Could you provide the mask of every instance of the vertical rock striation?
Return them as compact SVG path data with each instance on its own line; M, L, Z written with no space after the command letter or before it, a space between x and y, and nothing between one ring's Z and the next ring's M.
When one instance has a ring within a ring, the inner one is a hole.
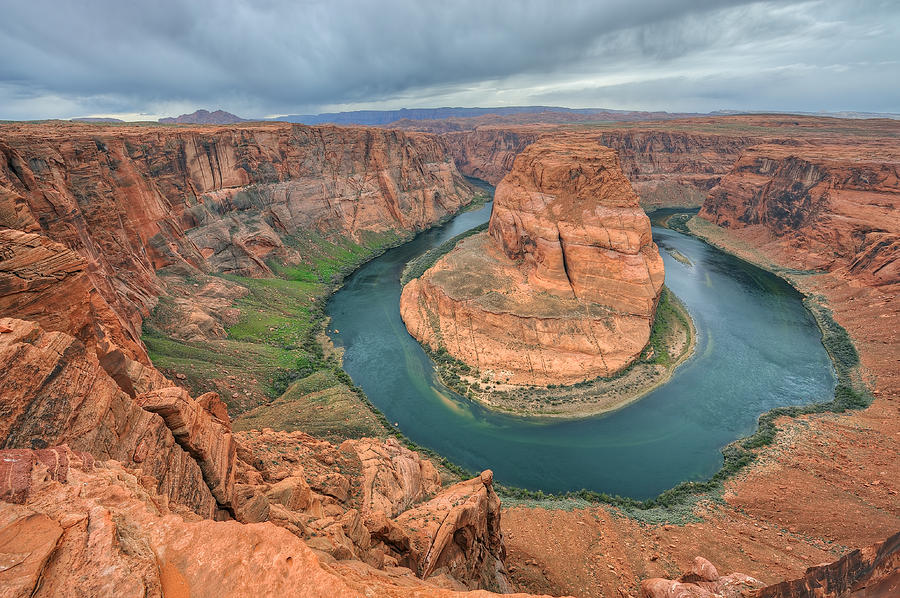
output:
M785 146L764 144L746 150L729 173L710 193L700 213L701 217L720 226L738 231L755 245L768 245L773 252L802 269L824 270L874 286L900 284L900 153L894 148L868 143L850 145L830 144Z
M489 231L466 239L419 278L406 285L401 298L401 313L411 334L434 349L443 349L493 380L521 384L568 384L612 374L632 363L647 344L664 277L663 263L651 236L649 220L638 205L638 199L620 169L615 152L588 139L559 141L543 139L527 147L516 159L512 172L497 187Z

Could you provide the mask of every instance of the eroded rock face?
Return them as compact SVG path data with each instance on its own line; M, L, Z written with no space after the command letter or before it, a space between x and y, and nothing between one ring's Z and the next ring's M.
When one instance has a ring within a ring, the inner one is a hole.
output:
M750 592L763 586L762 582L746 575L737 573L721 576L713 565L707 560L699 556L694 559L693 567L676 580L658 578L643 580L640 585L642 598L743 598Z
M27 496L16 503L0 502L0 552L17 560L0 569L0 586L8 595L45 596L199 596L220 597L258 595L353 597L365 595L435 597L465 595L440 587L454 582L445 580L422 581L411 570L393 567L388 572L359 561L338 561L320 556L290 530L270 523L242 524L234 521L190 520L173 513L148 481L113 461L95 465L63 447L51 451L56 458L63 456L69 460L64 473L53 465L45 451L0 451L0 464L12 459L30 463L32 472L27 478L0 478L0 495ZM352 515L340 518L349 535L353 535Z
M10 229L0 229L0 316L12 315L16 318L35 321L45 330L63 332L78 339L96 354L101 364L125 391L134 396L137 389L168 385L163 376L154 370L142 366L149 364L145 350L140 340L94 287L88 274L86 261L75 252L42 235Z
M168 265L187 271L228 272L252 276L271 275L265 260L303 261L292 235L334 236L366 242L378 235L401 235L422 230L461 207L473 194L435 136L377 129L322 127L283 124L164 128L112 127L65 124L16 124L0 126L0 226L43 235L75 252L85 261L83 271L98 295L118 317L121 333L110 339L125 352L123 357L150 365L140 341L141 321L163 290L155 271ZM198 314L195 333L215 332L217 327Z
M543 139L527 147L516 160L514 169L497 188L489 232L466 239L421 277L408 283L401 296L401 313L412 336L436 349L442 348L494 380L515 383L568 384L614 373L629 365L647 344L664 277L663 262L651 237L649 220L638 205L637 197L619 168L615 152L587 140L566 139L562 144Z
M555 142L548 140L528 147L516 160L515 167L497 188L489 232L510 259L523 262L521 269L535 289L599 304L630 314L652 316L664 278L662 260L651 236L649 220L639 206L637 197L621 170L615 152L587 140Z
M100 364L95 354L77 339L60 332L46 332L35 323L0 317L0 388L0 448L38 449L54 445L67 444L76 450L89 452L97 459L116 459L153 477L156 488L161 495L204 516L213 517L217 502L205 482L199 463L179 445L161 417L143 409L117 386Z
M497 185L512 169L516 156L528 145L532 143L539 137L541 133L524 130L512 130L490 127L484 127L473 131L457 132L443 134L441 138L448 148L461 172L467 175L484 180L493 185Z
M900 594L900 532L883 541L861 549L854 550L833 563L810 567L801 578L774 584L748 594L750 598L889 598Z
M444 569L456 579L467 583L474 588L480 587L506 593L509 589L504 562L505 551L500 528L500 501L492 487L493 475L488 469L477 478L457 484L447 489L430 501L407 511L397 518L398 523L412 531L411 542L416 554L416 566L420 577L427 578Z
M720 577L713 564L701 557L696 557L692 569L676 580L657 578L644 580L640 585L643 598L891 598L900 594L900 532L883 541L861 549L854 550L834 562L810 567L802 577L766 586L754 578L738 573Z
M767 144L756 145L744 152L731 171L709 195L699 215L720 226L741 231L742 236L753 236L756 245L767 244L776 252L802 269L825 270L877 287L900 283L900 154L893 147L860 144L851 145L831 144L797 144L789 147Z
M746 135L706 133L660 128L630 128L623 130L613 130L592 136L598 143L617 150L622 169L641 199L641 205L648 210L659 207L699 207L708 193L731 168L743 149L760 141ZM497 126L480 126L476 130L445 133L441 136L461 172L497 185L512 169L515 158L525 147L540 138L550 136L561 142L570 136L578 139L584 136L534 127Z

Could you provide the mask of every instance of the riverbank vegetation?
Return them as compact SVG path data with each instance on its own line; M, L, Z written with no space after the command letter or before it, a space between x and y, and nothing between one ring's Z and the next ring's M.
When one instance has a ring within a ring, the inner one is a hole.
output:
M774 443L778 430L776 422L781 418L832 412L838 413L867 407L873 399L862 379L858 353L849 334L834 318L823 296L806 294L803 303L814 317L822 334L822 342L833 364L837 382L833 396L817 401L812 396L810 404L775 408L759 416L757 430L750 436L735 441L723 448L723 466L709 480L697 482L685 482L665 491L653 498L642 500L585 490L554 494L518 488L500 486L497 491L504 499L506 505L521 505L542 508L556 508L560 505L606 504L618 508L624 515L643 522L654 524L666 522L680 524L698 520L695 506L701 501L714 502L721 501L726 481L752 463L757 458L757 450ZM724 251L743 258L720 241L727 234L708 222L694 217L693 213L668 215L666 225L704 240ZM761 259L755 264L780 276L797 288L797 283L791 279L792 275L815 275L819 272L788 270L774 266L768 260Z
M400 279L401 287L406 285L409 281L419 278L441 258L448 253L462 240L488 229L489 222L485 222L446 241L439 246L431 249L416 258L409 261L402 272Z
M295 235L291 240L300 255L308 256L302 263L287 265L272 262L268 264L275 277L254 278L232 275L184 275L160 271L170 296L164 296L144 324L143 339L154 365L189 388L193 394L216 390L227 404L237 430L262 427L285 430L302 430L337 441L358 436L386 436L387 427L364 401L345 384L339 358L324 336L325 302L348 274L366 261L405 240L395 233L369 234L356 243L344 237L326 238L313 232ZM231 288L242 288L243 295L232 302L229 309L238 315L225 322L226 337L182 339L178 335L184 315L177 299L204 288L216 277Z
M476 401L491 409L516 415L535 417L580 418L615 410L639 399L668 380L676 368L692 354L697 335L689 314L683 305L668 288L664 286L647 347L633 364L612 376L592 379L565 386L516 385L491 381L475 368L453 357L443 348L434 349L424 346L426 352L435 364L436 373L444 385L461 395Z

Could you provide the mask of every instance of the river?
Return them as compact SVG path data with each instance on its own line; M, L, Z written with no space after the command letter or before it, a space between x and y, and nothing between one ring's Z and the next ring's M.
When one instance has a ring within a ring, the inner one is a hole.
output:
M344 348L344 368L386 417L412 440L475 472L489 467L502 484L552 492L587 489L641 499L649 498L683 481L709 479L722 465L721 447L754 431L758 415L774 407L831 399L836 381L813 316L802 306L802 296L780 278L677 231L653 227L654 240L659 244L666 269L666 284L684 302L698 330L695 355L677 369L671 380L635 403L615 412L586 419L565 421L529 419L492 412L451 391L437 381L430 359L406 330L399 313L399 277L407 261L450 238L488 220L492 204L462 215L367 263L347 279L328 304L329 334L336 346ZM690 260L690 266L673 258L666 249L673 249Z

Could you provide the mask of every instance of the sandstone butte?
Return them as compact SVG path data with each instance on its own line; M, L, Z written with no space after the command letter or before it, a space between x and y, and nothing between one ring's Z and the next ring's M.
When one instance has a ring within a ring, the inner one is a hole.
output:
M516 159L511 172L498 184L488 231L464 240L418 279L411 280L401 295L401 313L411 335L436 350L441 348L493 380L519 384L568 384L616 373L635 361L647 344L664 278L663 262L651 237L650 222L620 167L615 152L590 140L570 139L562 143L545 138L526 147Z
M271 125L155 128L44 123L0 125L0 527L0 596L246 596L451 596L477 587L584 596L733 596L793 598L889 597L898 595L899 461L895 458L899 436L898 286L890 252L897 234L897 124L797 117L738 117L644 124L639 131L620 130L619 154L629 179L661 186L715 187L702 216L690 226L729 250L784 272L803 292L822 294L856 343L876 400L864 411L780 420L775 446L759 449L757 463L725 485L724 501L693 508L700 521L683 525L643 524L601 506L572 510L501 508L490 473L448 486L429 460L389 439L351 439L336 445L300 432L233 431L226 407L215 393L192 397L152 367L139 336L141 320L165 288L157 269L268 275L267 260L298 260L290 236L301 229L359 238L373 232L403 235L426 227L458 208L470 194L450 156L467 175L476 163L491 165L505 152L458 154L446 138L373 129ZM740 574L723 576L699 556L772 585L764 587ZM521 130L510 132L511 156L521 151ZM828 260L815 248L831 244L836 249ZM570 132L541 129L563 140ZM491 147L471 139L469 148Z

